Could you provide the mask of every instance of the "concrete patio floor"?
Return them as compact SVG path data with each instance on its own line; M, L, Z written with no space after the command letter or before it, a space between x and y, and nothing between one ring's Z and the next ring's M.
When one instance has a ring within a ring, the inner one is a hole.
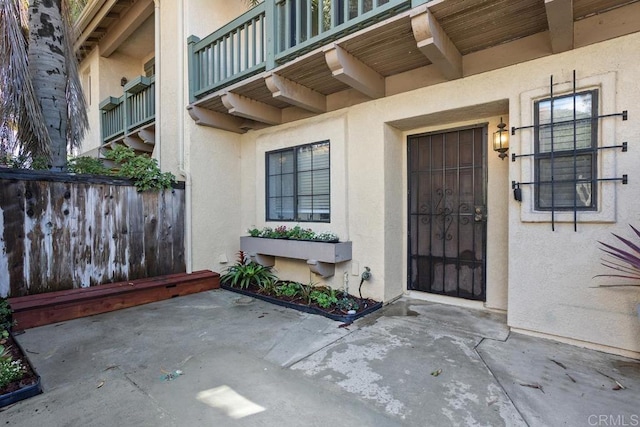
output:
M42 378L45 393L5 408L0 413L1 425L22 426L405 426L484 425L579 426L640 425L640 361L620 357L508 332L504 315L407 299L402 299L346 327L329 319L278 307L221 289L33 329L17 337Z

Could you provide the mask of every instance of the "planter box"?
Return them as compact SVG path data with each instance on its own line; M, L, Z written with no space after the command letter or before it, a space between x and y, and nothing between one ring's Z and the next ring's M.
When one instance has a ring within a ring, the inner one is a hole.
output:
M219 274L204 270L189 274L183 273L169 275L101 285L85 288L58 291L7 299L12 310L13 318L17 323L15 330L20 330L116 310L199 292L219 288Z
M266 266L273 266L275 262L275 257L279 257L306 260L311 271L324 277L332 276L335 271L335 264L352 260L352 242L338 242L334 243L285 239L274 239L243 236L240 240L240 248L251 257L254 261Z
M17 341L13 338L13 343L20 351L31 369L36 376L37 379L35 383L29 385L15 391L0 395L0 408L7 406L42 393L41 379L40 377L26 355L25 351Z
M227 290L244 295L248 296L281 306L312 314L318 314L336 321L340 321L344 323L351 323L355 320L377 310L382 307L382 302L378 302L355 314L349 314L341 315L329 313L315 307L288 302L270 296L258 294L247 290L232 287L225 285L221 285L221 288Z

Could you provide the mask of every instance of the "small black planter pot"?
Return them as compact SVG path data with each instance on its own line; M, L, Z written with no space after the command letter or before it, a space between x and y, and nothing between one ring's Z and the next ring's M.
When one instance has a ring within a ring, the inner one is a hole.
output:
M298 304L282 300L269 296L242 289L231 287L222 283L220 286L223 289L262 300L270 303L308 313L320 315L336 321L340 321L344 323L351 323L355 320L368 314L382 307L382 302L378 302L355 314L339 315L330 313L318 308L302 304Z
M25 357L26 360L37 379L36 382L15 391L0 395L0 408L10 405L17 402L37 395L42 393L41 379L33 366L26 356L26 354L24 350L12 335L13 341L15 345Z

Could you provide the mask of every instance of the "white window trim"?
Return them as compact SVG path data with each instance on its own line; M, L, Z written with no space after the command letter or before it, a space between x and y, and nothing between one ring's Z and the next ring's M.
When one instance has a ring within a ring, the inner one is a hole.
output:
M597 207L596 211L577 210L577 223L616 222L616 187L621 184L617 181L607 182L596 182L597 200ZM576 92L598 89L598 115L617 113L616 98L616 72L605 73L576 80ZM535 191L532 184L521 186L522 198L520 216L521 222L552 222L552 212L535 210ZM549 85L521 93L520 98L520 122L522 126L533 125L535 118L535 102L549 98ZM604 149L597 152L597 178L617 178L616 169L616 149ZM616 141L616 124L620 119L616 117L598 120L597 147L619 145L622 141ZM535 182L535 160L533 156L517 158L515 163L520 172L520 177L513 177L518 182ZM520 141L516 154L531 154L535 151L534 128L515 131ZM574 211L554 211L554 222L574 223ZM554 85L554 96L572 94L573 83L569 81Z

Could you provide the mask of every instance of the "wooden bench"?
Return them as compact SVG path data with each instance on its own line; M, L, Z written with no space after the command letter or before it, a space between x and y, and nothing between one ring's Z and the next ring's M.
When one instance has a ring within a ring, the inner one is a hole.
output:
M181 273L168 275L100 285L84 288L73 289L12 298L7 299L12 310L13 319L16 323L14 330L20 330L116 310L190 294L219 288L220 274L211 271L203 270L189 274Z

